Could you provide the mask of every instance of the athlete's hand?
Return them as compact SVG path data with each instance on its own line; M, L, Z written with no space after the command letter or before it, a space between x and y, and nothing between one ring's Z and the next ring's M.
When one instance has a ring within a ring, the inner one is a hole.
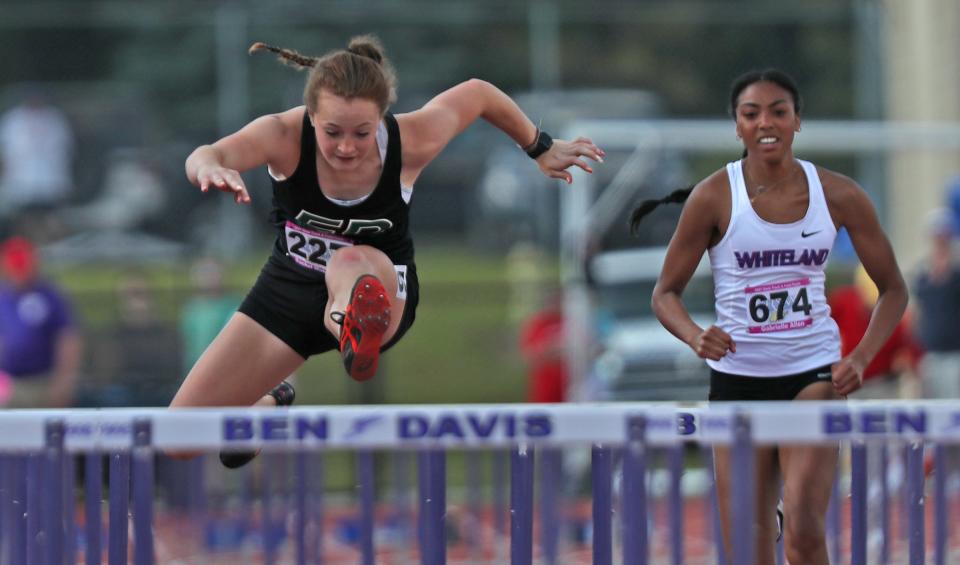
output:
M572 175L567 169L573 166L579 167L588 173L592 173L593 169L582 157L587 157L601 164L606 153L594 144L589 138L580 137L573 141L555 140L550 149L536 159L537 165L547 177L564 180L569 184L573 181Z
M250 204L251 199L247 190L239 173L235 170L219 166L204 166L199 169L197 173L197 178L201 191L207 193L211 187L224 192L233 193L236 203Z
M690 346L699 357L716 361L720 360L728 351L736 353L736 345L731 336L715 325L712 325L695 337Z
M832 381L836 392L843 397L861 388L862 384L863 376L867 363L854 354L845 357L831 367L832 371Z

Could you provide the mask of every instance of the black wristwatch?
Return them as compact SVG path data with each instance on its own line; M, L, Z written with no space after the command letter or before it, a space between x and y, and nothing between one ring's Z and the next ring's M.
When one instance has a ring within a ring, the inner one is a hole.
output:
M551 148L553 144L553 140L551 136L538 128L535 142L523 149L531 159L536 159Z

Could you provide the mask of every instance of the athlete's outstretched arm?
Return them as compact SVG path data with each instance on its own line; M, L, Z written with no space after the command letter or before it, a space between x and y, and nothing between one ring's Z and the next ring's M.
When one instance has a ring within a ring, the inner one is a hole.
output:
M479 118L484 119L508 135L521 147L528 147L536 141L538 131L536 126L522 111L512 99L492 84L478 79L471 79L442 92L417 111L398 116L403 139L403 156L404 168L413 171L421 170L434 159L451 140ZM604 152L588 139L582 137L573 141L555 140L551 148L535 160L545 175L572 182L572 177L566 169L576 165L589 173L593 170L582 157L586 157L601 162Z
M238 131L223 138L210 145L203 145L195 149L185 162L185 170L188 180L206 193L211 187L226 192L232 192L237 203L250 203L250 196L239 173L271 162L275 157L274 153L286 146L283 142L288 140L291 129L285 124L292 119L300 119L303 111L302 107L280 114L263 116L254 120Z
M867 273L877 286L879 295L864 336L850 354L834 367L833 380L839 394L845 395L857 390L861 385L863 372L883 345L891 336L902 317L908 302L907 288L889 240L882 229L874 207L865 192L853 180L832 173L830 197L831 209L836 215L838 223L847 229L856 252Z
M694 322L682 301L682 294L709 245L718 225L718 210L722 204L718 197L720 191L715 175L696 186L684 205L678 225L669 244L663 267L653 292L651 301L654 312L663 326L675 336L691 347L698 356L718 361L729 350L735 352L736 346L728 334L715 326L703 329Z

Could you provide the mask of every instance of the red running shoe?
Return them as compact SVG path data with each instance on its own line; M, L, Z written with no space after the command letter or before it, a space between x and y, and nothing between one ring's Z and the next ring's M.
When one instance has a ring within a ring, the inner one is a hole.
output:
M373 377L376 373L382 339L390 324L390 304L385 287L377 278L371 275L364 275L358 278L351 292L350 301L342 317L340 341L341 354L346 371L354 380L364 381Z

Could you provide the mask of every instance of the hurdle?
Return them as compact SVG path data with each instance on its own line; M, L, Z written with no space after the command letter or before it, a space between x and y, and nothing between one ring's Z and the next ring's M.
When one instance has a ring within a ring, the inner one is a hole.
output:
M883 521L884 545L871 557L868 550L867 512L888 513L886 496L880 509L869 509L868 450L884 445L882 462L887 461L889 444L903 449L906 478L902 506L908 517L902 525L910 565L924 564L929 544L936 564L949 563L949 448L960 442L960 405L954 401L854 401L682 404L662 403L340 406L312 406L265 410L239 409L177 409L29 410L0 412L0 563L76 564L82 551L85 563L107 563L157 563L154 539L155 453L261 449L264 455L296 452L295 511L290 523L294 563L325 562L315 547L312 555L305 540L311 502L306 454L340 450L356 452L360 533L357 546L362 564L376 563L374 450L412 451L418 462L417 556L424 565L446 564L446 453L450 450L509 450L509 559L512 564L557 563L557 478L553 476L561 449L590 449L591 561L599 565L653 563L651 525L649 474L652 450L667 450L670 476L668 561L677 564L685 561L679 477L683 470L683 446L729 445L737 481L731 482L734 522L753 524L753 448L759 445L833 443L849 445L849 487L838 486L828 517L831 533L827 543L837 563L841 545L848 545L851 565L890 561L889 522ZM727 561L714 528L717 563L753 564L752 529L736 528ZM73 458L82 458L86 471L83 528L74 523ZM109 456L107 544L102 548L101 476L103 455ZM849 489L849 536L841 542L839 510ZM263 519L264 563L274 563L270 524ZM925 486L924 452L931 445L935 464L932 485ZM534 478L538 456L542 465L539 481ZM77 548L78 530L82 530L83 548ZM535 502L535 483L540 485L539 503ZM926 513L928 490L933 512Z

